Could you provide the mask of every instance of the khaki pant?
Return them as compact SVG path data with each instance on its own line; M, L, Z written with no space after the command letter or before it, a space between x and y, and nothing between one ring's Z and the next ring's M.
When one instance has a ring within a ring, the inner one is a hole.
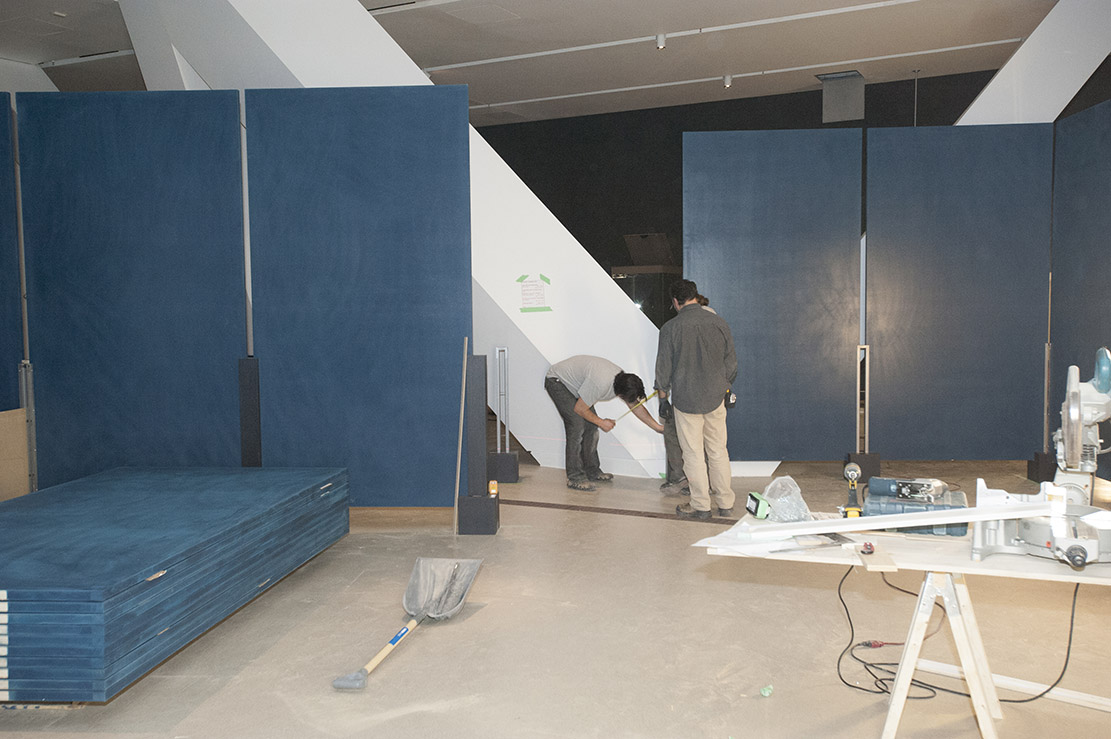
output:
M727 447L726 409L723 402L715 411L704 414L686 414L673 407L680 445L682 449L684 471L690 487L692 508L701 511L711 510L711 498L720 510L733 508L735 496L731 488L731 468Z

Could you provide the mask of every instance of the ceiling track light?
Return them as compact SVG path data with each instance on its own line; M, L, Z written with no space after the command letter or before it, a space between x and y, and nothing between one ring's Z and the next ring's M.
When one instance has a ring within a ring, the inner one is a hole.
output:
M732 84L733 76L729 74L723 76L723 84L725 88L730 88Z
M666 33L657 33L656 36L656 45L658 50L663 50L666 46Z

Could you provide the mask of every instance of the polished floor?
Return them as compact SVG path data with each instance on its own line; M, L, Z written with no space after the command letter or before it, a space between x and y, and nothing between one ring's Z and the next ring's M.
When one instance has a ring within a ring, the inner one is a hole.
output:
M851 637L838 592L842 567L711 556L691 544L730 526L730 521L686 522L667 515L682 498L660 495L657 481L621 477L589 494L566 489L561 471L522 464L520 483L501 485L501 528L495 536L454 536L451 509L360 509L353 511L351 534L194 642L108 704L0 709L0 737L450 737L454 739L501 737L879 737L887 708L885 695L848 688L838 679L837 658ZM1072 585L970 576L969 585L994 673L1049 684L1061 670L1068 638ZM464 609L452 619L420 625L371 675L365 691L334 692L331 680L360 668L407 620L400 601L417 556L484 559ZM1064 688L1111 697L1110 588L1081 585ZM852 640L903 641L915 599L886 585L880 575L855 568L844 581L842 595L852 615ZM1003 705L1002 737L1107 737L1111 714L1043 699ZM1011 492L1033 492L1022 462L885 463L883 474L900 477L939 477L955 488L974 491L976 476ZM969 698L941 693L908 703L900 727L900 737L978 737ZM776 472L794 477L812 510L831 511L844 500L845 486L837 463L789 463ZM936 614L922 657L952 664L958 660L948 629ZM841 667L848 683L874 691L873 682L860 665L847 659ZM921 573L899 572L886 576L892 585L917 591ZM867 649L871 662L895 662L900 648ZM771 480L734 478L739 499ZM937 676L932 681L958 691L963 683Z

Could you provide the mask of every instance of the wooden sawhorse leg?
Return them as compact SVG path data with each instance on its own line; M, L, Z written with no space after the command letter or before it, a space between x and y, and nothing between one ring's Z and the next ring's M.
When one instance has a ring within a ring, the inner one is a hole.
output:
M964 578L961 574L927 572L921 590L892 688L890 706L882 735L884 739L894 739L907 698L934 603L938 598L942 599L972 700L981 735L986 739L997 738L993 719L1002 719L1002 712Z

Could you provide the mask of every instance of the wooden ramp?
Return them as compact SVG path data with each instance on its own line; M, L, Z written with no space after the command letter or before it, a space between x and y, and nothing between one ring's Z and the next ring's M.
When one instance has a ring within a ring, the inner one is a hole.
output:
M345 535L348 530L348 483L346 470L290 468L166 469L119 468L0 503L0 702L106 702L152 668Z

